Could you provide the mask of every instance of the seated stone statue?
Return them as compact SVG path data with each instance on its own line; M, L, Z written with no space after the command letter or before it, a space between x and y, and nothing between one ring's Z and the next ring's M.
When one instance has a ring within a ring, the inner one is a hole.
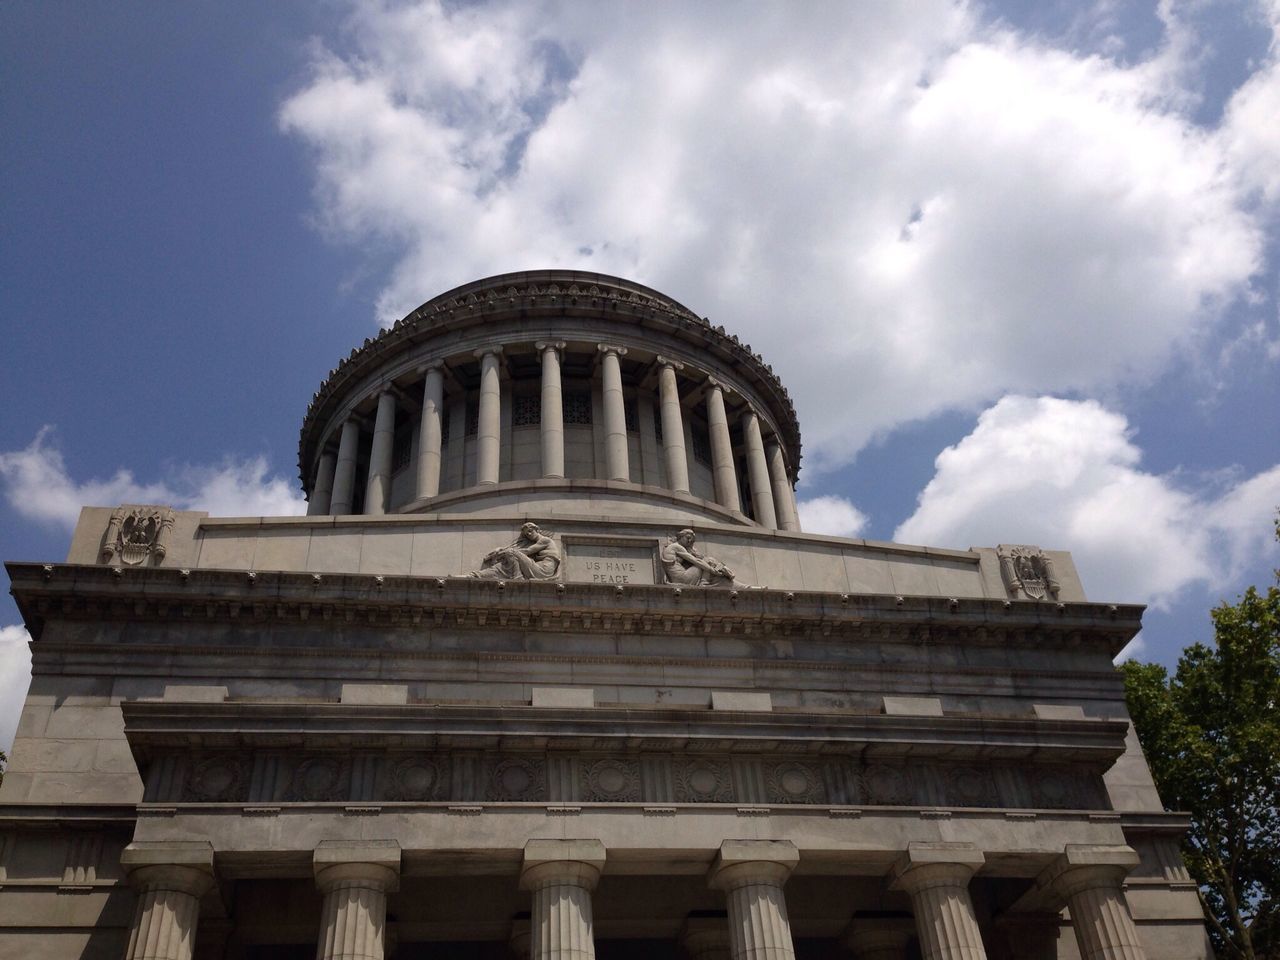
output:
M702 555L694 548L695 536L692 530L685 529L668 538L660 550L660 558L667 582L674 585L734 586L734 572L716 559Z
M545 533L535 523L529 522L522 526L518 537L509 545L492 551L483 558L480 570L472 573L472 577L494 580L536 580L543 581L556 579L560 574L561 557L559 549L552 537Z

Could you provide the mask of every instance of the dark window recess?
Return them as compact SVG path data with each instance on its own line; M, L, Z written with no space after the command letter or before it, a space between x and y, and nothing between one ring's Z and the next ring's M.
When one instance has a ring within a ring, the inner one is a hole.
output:
M624 418L626 431L630 433L639 433L638 401L632 397L629 399L624 399Z
M663 442L663 433L661 411L661 407L654 406L654 428L656 440L660 447Z
M563 417L565 425L592 425L592 411L591 396L589 391L567 391L562 395Z
M535 426L541 423L541 397L539 393L531 395L515 397L513 403L513 426Z
M469 437L473 437L477 435L478 431L478 421L479 415L478 404L473 406L469 404L466 411L465 426L464 436Z
M411 460L412 448L412 438L413 424L408 424L398 429L394 435L392 457L392 470L397 471L407 466Z
M691 435L693 456L696 461L709 467L712 462L711 444L707 427L696 423L692 426Z
M448 443L450 436L451 410L447 405L441 409L441 442L442 446Z

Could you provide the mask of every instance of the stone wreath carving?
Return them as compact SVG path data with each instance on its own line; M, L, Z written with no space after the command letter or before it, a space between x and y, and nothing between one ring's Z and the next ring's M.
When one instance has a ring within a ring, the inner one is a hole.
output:
M511 544L491 551L482 560L480 569L471 573L472 577L489 580L528 580L545 581L559 579L562 553L550 534L540 529L536 523L527 522L520 529L518 536Z
M117 507L110 516L101 553L102 561L106 564L140 566L152 562L159 565L167 551L167 538L175 520L174 511L169 507L150 505Z
M703 555L694 546L696 537L692 529L685 529L667 538L660 549L660 559L666 582L675 585L728 587L736 586L734 572L715 558Z
M1011 597L1024 597L1037 600L1048 598L1057 599L1060 586L1055 574L1053 561L1037 546L1001 544L996 548L1004 583Z

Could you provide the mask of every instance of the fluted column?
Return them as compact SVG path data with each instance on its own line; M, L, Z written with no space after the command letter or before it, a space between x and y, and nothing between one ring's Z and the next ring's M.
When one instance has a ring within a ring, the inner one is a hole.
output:
M764 444L768 464L774 502L779 528L785 531L800 531L800 525L795 506L794 493L787 470L785 457L781 445L776 438L772 438Z
M731 960L731 940L728 921L725 917L700 916L687 918L680 936L680 942L686 952L692 960Z
M477 484L495 484L499 481L500 433L501 414L499 360L502 351L501 347L487 347L474 352L481 362L481 378L479 402L477 440Z
M741 507L728 424L721 383L713 377L708 377L707 408L714 482L717 503L732 511L741 513Z
M122 852L121 863L139 894L125 960L188 960L192 957L198 923L200 898L214 885L212 846L206 841L132 843Z
M379 394L370 457L364 509L365 515L381 515L387 512L389 505L395 425L396 398L388 387Z
M753 509L757 523L769 529L777 529L778 524L774 506L772 489L758 415L748 407L742 417L744 440Z
M417 499L434 497L439 493L442 458L443 365L439 361L424 368L425 375L419 435L419 451L415 493Z
M358 422L353 417L344 422L341 431L335 470L335 476L330 511L334 515L346 515L352 512L355 487L355 478L360 430Z
M542 464L542 477L561 480L565 477L564 456L564 433L561 367L560 357L565 345L564 341L554 342L537 342L535 346L541 358L542 372L540 425Z
M722 844L708 879L711 887L725 891L729 920L730 946L733 960L794 960L795 954L782 886L799 860L797 848L790 841L726 840Z
M689 493L690 489L682 412L678 388L677 371L684 369L682 363L658 355L659 375L660 412L668 487L677 492Z
M607 472L609 480L629 481L630 477L624 401L620 368L620 357L627 353L626 348L608 344L599 344L598 348L602 355L602 398L606 436L605 440Z
M312 516L323 516L329 513L332 496L336 465L336 454L332 451L325 451L319 458L315 481L308 504L307 515Z
M845 941L855 960L904 960L907 946L915 932L913 922L908 918L875 917L871 918L855 918L846 934Z
M1124 877L1140 862L1136 852L1127 846L1068 844L1062 856L1037 878L1037 886L1048 889L1058 902L1066 901L1082 960L1145 960L1145 954L1123 892Z
M912 842L894 870L893 886L908 893L912 901L922 960L986 960L986 954L968 889L970 877L985 862L983 855L970 843Z
M598 882L605 860L605 847L599 840L530 840L525 844L523 868L520 879L521 889L532 891L531 930L531 960L594 960L593 925L591 896Z
M397 888L400 865L400 849L395 841L323 841L313 853L313 867L317 886L324 897L316 960L383 960L386 934L386 897Z

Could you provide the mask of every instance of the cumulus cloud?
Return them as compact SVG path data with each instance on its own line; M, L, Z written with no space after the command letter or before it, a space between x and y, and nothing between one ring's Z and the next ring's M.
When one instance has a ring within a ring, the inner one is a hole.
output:
M242 460L228 459L217 465L185 465L174 469L165 481L148 483L137 480L130 470L121 468L106 480L77 481L70 476L62 452L56 444L52 427L44 426L26 448L0 453L0 474L6 499L15 511L26 518L70 529L74 527L83 505L111 506L121 503L160 503L183 509L206 511L215 516L275 516L296 515L305 512L305 502L292 483L282 478L270 475L266 459L260 456Z
M8 752L13 742L24 700L30 680L30 654L28 646L30 638L25 628L20 625L0 626L0 750Z
M403 253L375 308L384 324L451 285L494 272L553 266L621 273L660 288L751 340L794 390L813 466L845 461L878 432L952 408L977 409L1008 392L1102 391L1153 376L1210 332L1263 264L1264 222L1245 198L1247 179L1274 175L1264 159L1273 83L1260 74L1239 95L1234 122L1217 131L1195 125L1171 61L1181 56L1175 35L1147 60L1130 64L1067 49L979 20L972 5L940 0L908 5L810 4L801 18L789 8L755 7L749 17L717 4L687 5L673 18L636 4L600 4L585 18L571 5L497 2L472 6L423 1L354 6L342 42L316 48L308 80L281 105L280 124L313 150L320 212L333 237L349 242L388 239Z
M833 495L824 495L797 502L803 532L850 538L860 537L868 521L868 517L846 498Z
M1145 472L1126 418L1093 401L1008 395L981 414L973 432L937 456L935 476L921 493L916 511L894 532L896 541L963 547L1012 542L1071 550L1088 595L1096 599L1147 603L1166 609L1180 591L1194 582L1214 588L1233 585L1245 564L1275 553L1272 520L1280 500L1280 465L1246 479L1218 479L1217 484L1190 486L1183 477Z

